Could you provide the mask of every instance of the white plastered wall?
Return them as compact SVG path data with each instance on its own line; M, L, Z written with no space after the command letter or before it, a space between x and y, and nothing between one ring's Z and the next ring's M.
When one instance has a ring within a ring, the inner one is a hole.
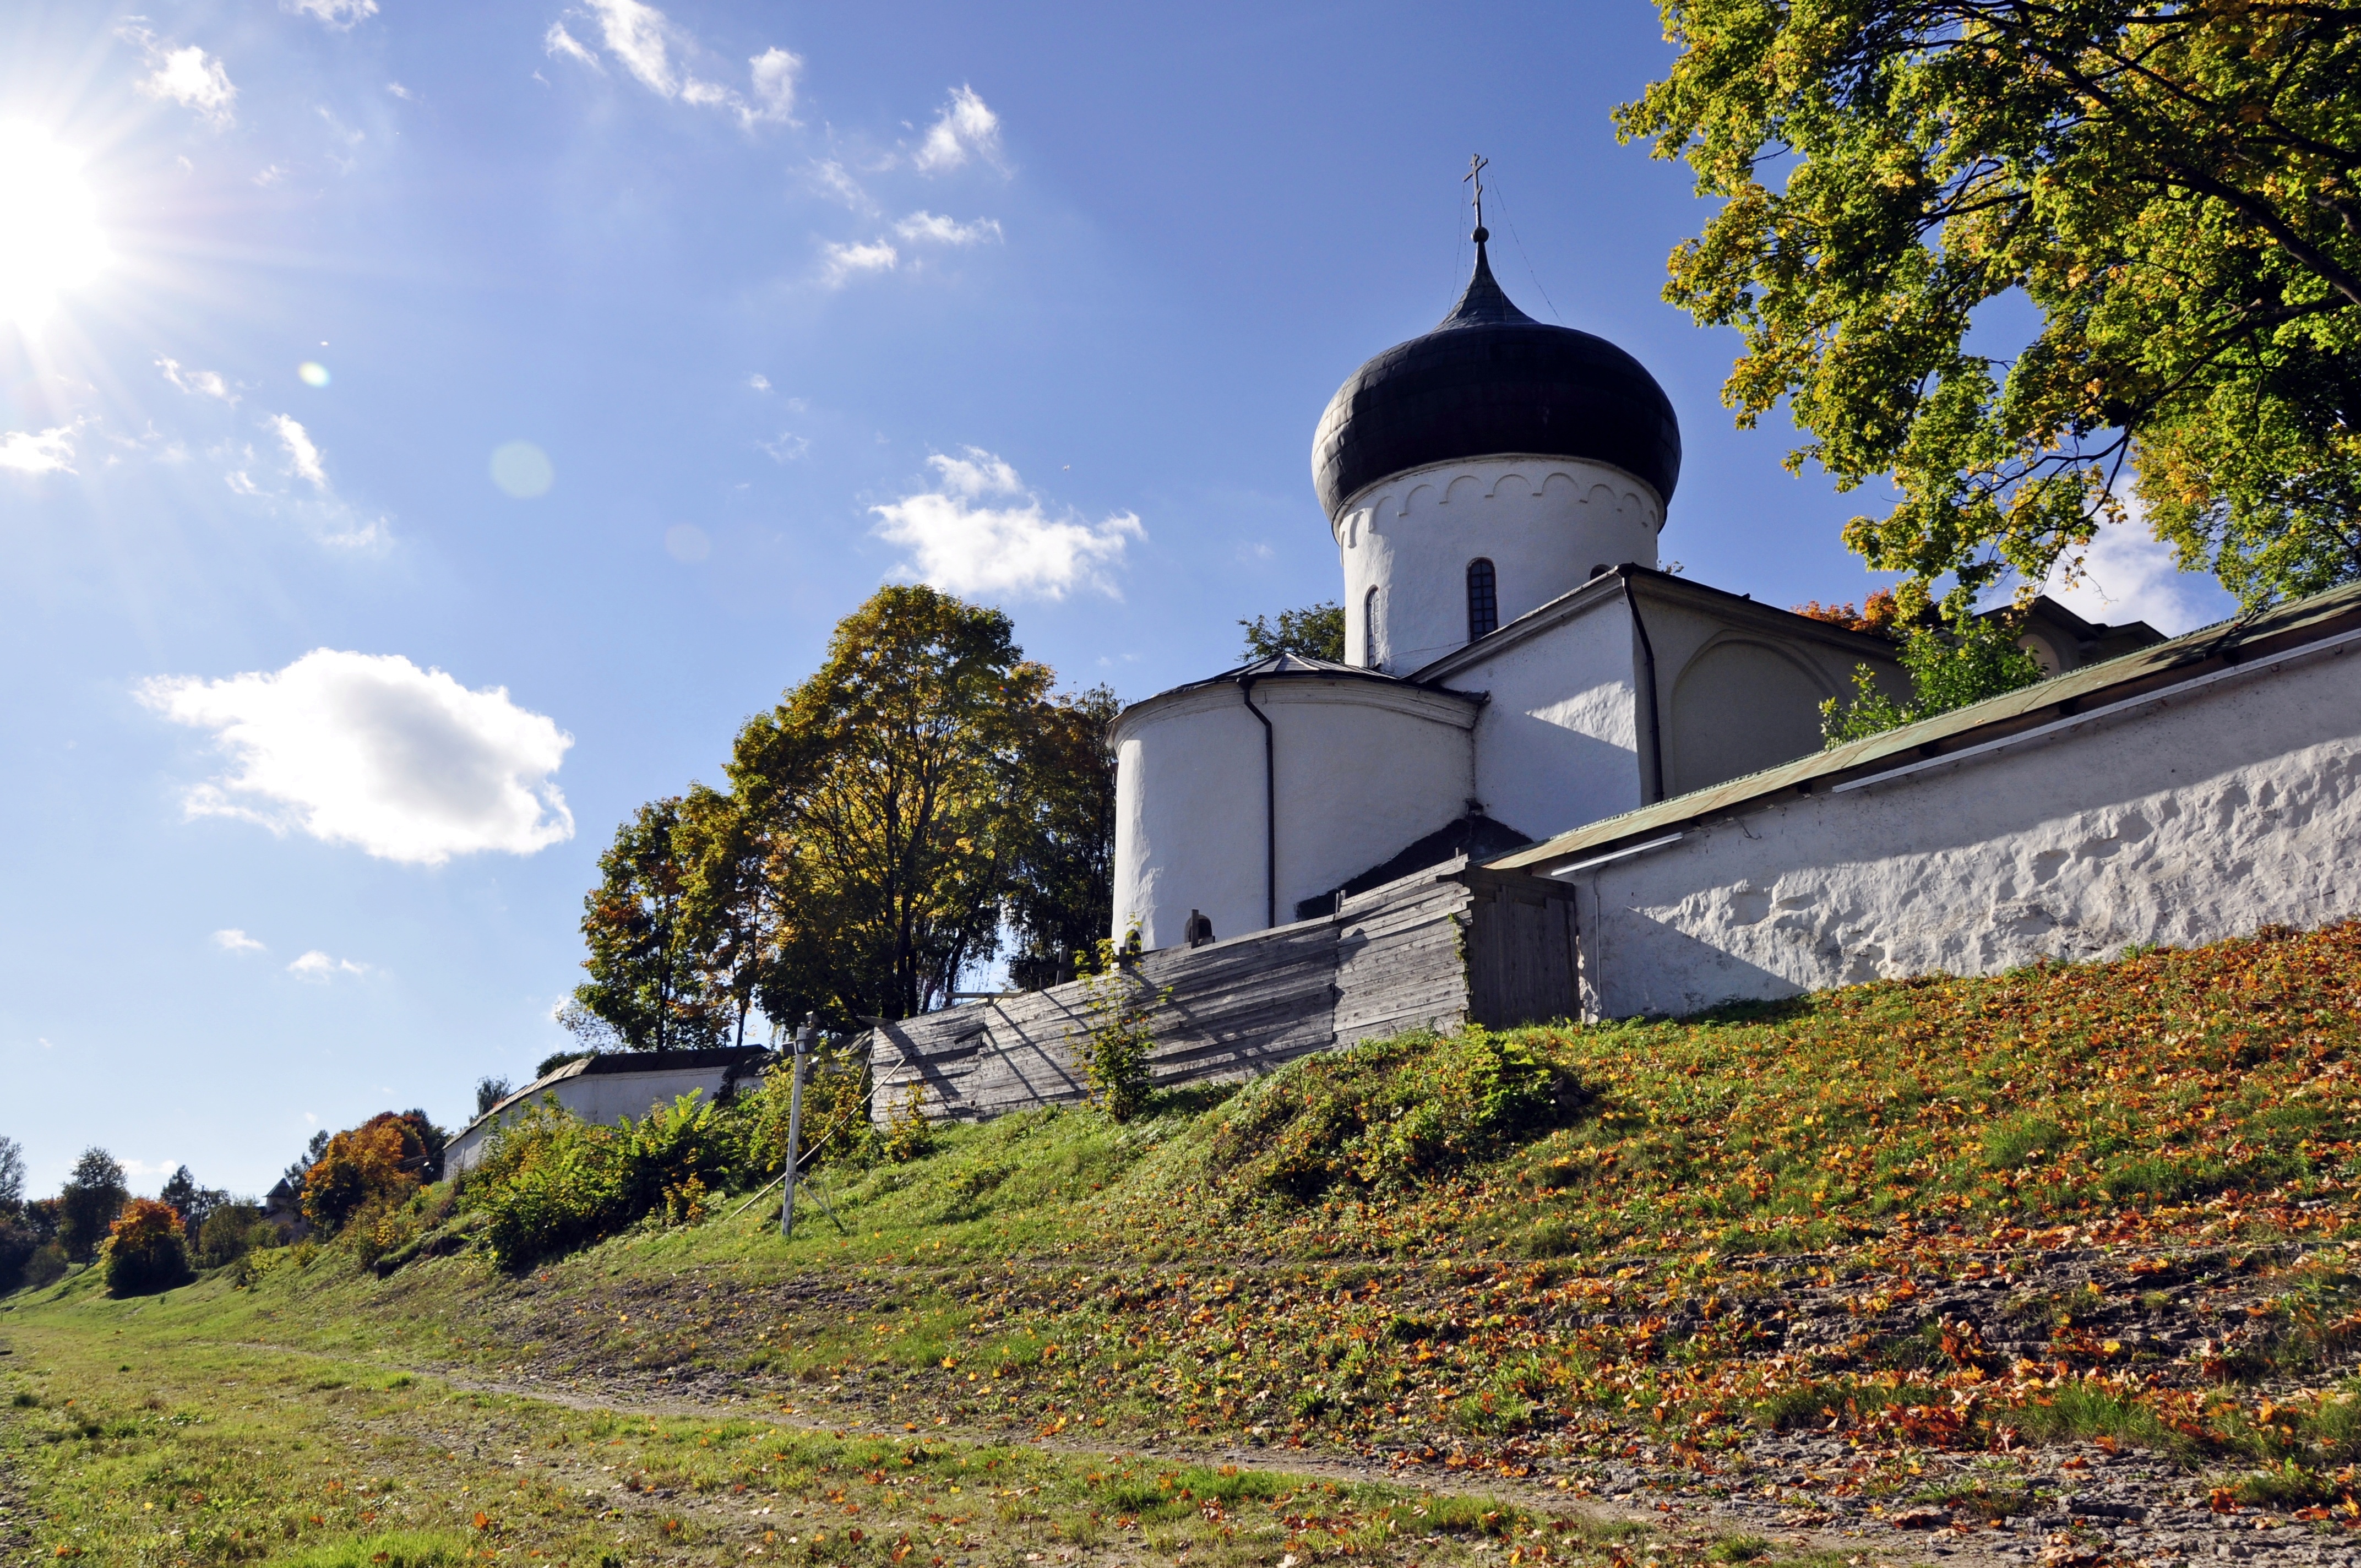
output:
M1589 580L1594 569L1630 562L1653 567L1664 505L1646 482L1609 465L1573 459L1511 455L1433 466L1392 477L1347 501L1332 523L1341 557L1345 587L1346 663L1369 664L1366 611L1376 590L1375 666L1400 674L1430 663L1467 641L1466 567L1479 556L1494 562L1500 625L1557 598Z
M1684 794L1816 752L1824 745L1819 705L1828 697L1850 698L1855 665L1869 662L1894 699L1908 700L1910 684L1889 648L1864 649L1865 641L1775 609L1723 595L1685 596L1652 583L1640 589L1640 607L1655 662L1659 702L1665 716L1662 742L1664 795Z
M1622 596L1607 584L1530 634L1503 637L1496 652L1473 651L1446 678L1455 689L1486 692L1488 698L1475 731L1476 791L1488 816L1538 840L1642 805L1641 712L1630 614Z
M1466 698L1361 679L1291 676L1257 682L1253 701L1271 721L1278 817L1278 916L1288 924L1299 901L1323 894L1463 815L1475 788L1470 731L1479 709ZM1192 908L1204 914L1224 939L1267 927L1264 730L1245 707L1238 684L1227 681L1149 699L1126 711L1116 726L1117 786L1114 915L1117 940L1136 920L1144 947L1175 945Z
M1932 972L1987 974L2047 957L2075 960L2111 956L2132 943L2198 944L2276 923L2307 927L2361 913L2350 850L2361 833L2361 674L2349 652L2315 652L2059 731L1866 787L1795 796L1690 830L1677 842L1564 877L1576 884L1586 1011L1593 1017L1688 1014L1735 1000L1780 998L1829 986Z

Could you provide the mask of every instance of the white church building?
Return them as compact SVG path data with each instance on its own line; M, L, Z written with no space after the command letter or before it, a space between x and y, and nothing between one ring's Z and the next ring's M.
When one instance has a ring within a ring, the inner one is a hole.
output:
M1599 336L1532 320L1494 280L1479 226L1474 273L1459 302L1433 331L1370 358L1339 388L1315 429L1312 473L1341 559L1347 662L1283 654L1160 694L1126 709L1115 729L1119 767L1114 931L1156 949L1186 940L1192 912L1224 938L1330 912L1337 899L1461 852L1477 860L1818 751L1822 702L1850 692L1855 666L1869 664L1898 698L1909 696L1893 643L1660 571L1660 543L1679 477L1682 442L1673 405L1644 366ZM2054 672L2158 640L2147 627L2098 628L2045 603L2036 652Z
M1435 330L1369 359L1336 391L1314 434L1312 475L1340 557L1347 659L1279 655L1146 698L1120 715L1113 934L1140 939L1116 993L1095 979L989 999L872 1029L873 1114L977 1118L1086 1096L1081 1056L1117 1004L1138 1010L1159 1083L1233 1079L1402 1030L1691 1014L1856 982L2112 957L2128 944L2182 944L2361 916L2352 863L2361 825L2361 582L2165 641L2146 625L2097 626L2039 599L2022 636L2053 678L1883 734L1824 749L1818 710L1864 663L1896 696L1907 694L1892 643L1658 569L1682 455L1675 411L1643 366L1600 337L1532 321L1507 300L1489 271L1480 225L1473 280Z

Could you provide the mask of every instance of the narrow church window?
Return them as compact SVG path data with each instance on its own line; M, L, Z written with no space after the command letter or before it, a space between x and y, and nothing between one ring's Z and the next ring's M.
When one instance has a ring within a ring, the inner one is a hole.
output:
M1497 629L1499 623L1495 568L1488 559L1479 558L1470 563L1466 572L1469 641L1476 641Z
M1375 669L1378 665L1376 623L1376 616L1378 590L1371 587L1365 595L1363 612L1363 667Z

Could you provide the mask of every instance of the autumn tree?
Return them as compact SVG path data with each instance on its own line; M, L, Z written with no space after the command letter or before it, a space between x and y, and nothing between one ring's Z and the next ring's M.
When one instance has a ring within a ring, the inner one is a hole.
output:
M693 945L694 933L684 908L689 874L676 840L685 802L674 795L645 804L619 828L614 842L599 858L600 883L586 898L581 928L588 952L583 965L591 978L575 990L575 999L587 1013L610 1025L626 1048L637 1050L695 1048L714 1043L722 1026Z
M1077 695L1060 695L1041 707L1020 743L1021 786L1011 832L1013 852L1005 920L1016 944L1008 966L1019 987L1036 988L1076 978L1079 958L1092 953L1112 927L1116 767L1110 729L1121 707L1112 690L1103 685Z
M313 1224L333 1234L365 1210L401 1201L439 1174L441 1136L420 1111L402 1113L381 1113L355 1128L335 1135L303 1180L302 1212Z
M1245 635L1245 660L1250 663L1289 651L1342 663L1345 659L1345 617L1341 603L1324 601L1299 609L1282 609L1274 617L1238 620Z
M1706 323L1737 327L1745 345L1723 392L1746 427L1783 400L1807 438L1788 462L1817 461L1846 488L1890 474L1902 497L1885 515L1853 518L1845 540L1874 567L1905 572L1904 609L1925 605L1949 574L1950 619L2009 574L2036 586L2125 510L2127 490L2186 569L2208 569L2250 606L2361 576L2361 30L2348 8L2272 0L2099 0L2060 7L2005 0L1658 0L1668 37L1681 50L1668 76L1619 112L1620 130L1687 163L1719 209L1699 237L1675 250L1665 295ZM2039 329L2013 357L1978 347L2009 318L1986 308L2011 298L2029 302Z
M820 669L740 732L729 770L733 790L775 839L766 883L780 902L775 960L766 968L760 1003L769 1017L788 1018L813 1003L843 1015L907 1016L945 1003L962 971L994 954L1029 726L1038 719L1050 673L1022 656L1007 617L919 585L884 587L838 625Z

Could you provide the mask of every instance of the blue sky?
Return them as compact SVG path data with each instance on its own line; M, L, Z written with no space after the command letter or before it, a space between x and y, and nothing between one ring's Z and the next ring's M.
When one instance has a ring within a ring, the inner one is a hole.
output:
M640 801L718 774L735 726L813 667L832 622L888 577L923 576L1010 609L1028 652L1130 700L1235 661L1238 618L1336 595L1337 563L1307 474L1313 422L1354 367L1447 310L1469 262L1462 175L1471 150L1489 155L1496 269L1529 313L1609 335L1651 367L1680 411L1687 455L1664 544L1691 576L1775 602L1857 598L1876 585L1838 543L1849 499L1780 469L1785 432L1734 432L1717 395L1735 346L1659 301L1665 254L1706 218L1683 170L1615 143L1608 115L1670 59L1645 5L1082 6L418 4L412 0L163 0L148 12L25 0L0 15L0 715L8 742L0 778L0 1134L20 1139L43 1192L87 1144L108 1146L149 1191L180 1161L208 1183L259 1191L313 1130L415 1104L458 1125L480 1073L522 1077L566 1040L548 1015L577 978L579 903L616 822ZM2096 617L2194 625L2224 602L2131 541L2105 541Z

